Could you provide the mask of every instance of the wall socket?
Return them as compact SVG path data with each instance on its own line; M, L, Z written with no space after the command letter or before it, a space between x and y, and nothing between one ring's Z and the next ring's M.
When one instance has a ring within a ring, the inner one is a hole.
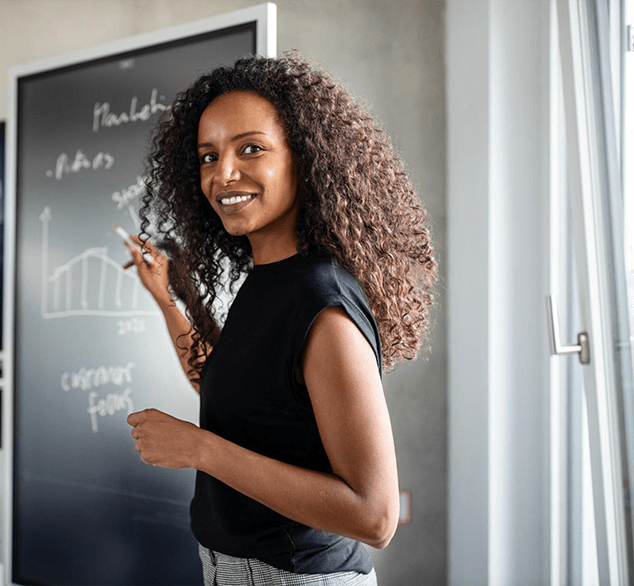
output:
M412 496L410 490L400 490L400 503L399 524L409 524L412 519Z

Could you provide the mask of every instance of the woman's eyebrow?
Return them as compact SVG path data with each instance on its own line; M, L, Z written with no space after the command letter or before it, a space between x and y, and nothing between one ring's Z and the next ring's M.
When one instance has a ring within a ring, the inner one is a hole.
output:
M232 142L252 135L266 135L266 133L262 131L248 131L234 136L231 140ZM203 142L198 144L198 148L205 148L215 146L211 143L207 142Z
M266 133L262 131L249 131L237 135L232 138L233 141L238 140L251 135L256 135L258 134L265 135Z

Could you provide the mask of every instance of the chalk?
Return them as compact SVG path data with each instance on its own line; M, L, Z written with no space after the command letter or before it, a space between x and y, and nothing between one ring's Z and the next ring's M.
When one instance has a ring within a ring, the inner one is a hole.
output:
M141 249L138 245L131 240L129 235L126 230L120 227L115 224L113 226L115 230L123 240L133 246L135 246L141 250L143 259L145 263L151 264L153 263L153 259L150 253Z

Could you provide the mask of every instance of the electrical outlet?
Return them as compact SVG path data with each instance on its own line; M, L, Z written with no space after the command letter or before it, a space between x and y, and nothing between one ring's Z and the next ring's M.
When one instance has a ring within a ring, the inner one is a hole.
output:
M410 490L400 490L400 505L399 524L409 524L412 519L412 496Z

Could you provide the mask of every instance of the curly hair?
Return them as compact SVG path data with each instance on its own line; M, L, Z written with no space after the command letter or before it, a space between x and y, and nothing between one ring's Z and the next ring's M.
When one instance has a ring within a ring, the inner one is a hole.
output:
M220 289L228 284L231 289L253 267L249 239L229 235L201 190L197 149L198 122L204 110L215 97L235 90L256 93L274 105L296 161L300 212L296 229L299 255L319 250L330 255L355 276L366 293L380 332L384 368L390 368L397 362L416 357L429 326L429 314L437 271L425 212L387 135L341 86L293 52L276 59L251 56L240 58L232 67L220 67L199 78L190 88L178 95L166 116L157 124L147 164L147 190L140 209L142 238L147 238L151 215L155 233L168 243L170 251L170 282L174 293L184 300L193 327L192 338L191 374L199 374L207 345L215 343L220 331L214 316L214 303Z

